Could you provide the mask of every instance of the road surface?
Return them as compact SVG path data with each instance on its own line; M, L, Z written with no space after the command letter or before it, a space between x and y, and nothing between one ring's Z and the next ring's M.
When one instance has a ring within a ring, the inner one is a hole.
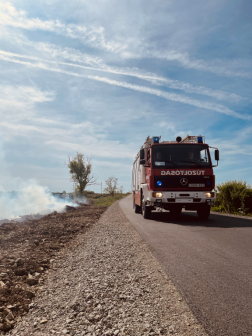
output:
M151 220L145 220L141 214L135 214L132 207L132 197L128 196L120 201L120 206L127 217L151 250L186 301L196 317L210 335L219 336L231 336L252 335L252 220L221 216L211 214L207 221L200 221L195 212L183 212L179 218L172 217L169 212L153 212Z

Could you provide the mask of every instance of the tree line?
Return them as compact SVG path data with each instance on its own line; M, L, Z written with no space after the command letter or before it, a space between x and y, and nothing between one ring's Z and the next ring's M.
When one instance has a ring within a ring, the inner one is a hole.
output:
M88 186L97 184L96 180L92 172L92 163L90 158L84 156L84 154L78 152L74 158L69 158L68 167L70 170L71 178L75 185L75 193L78 195L83 195L84 190ZM107 193L113 196L117 193L123 193L123 187L118 185L118 178L112 176L105 180L106 186L103 190L104 193Z

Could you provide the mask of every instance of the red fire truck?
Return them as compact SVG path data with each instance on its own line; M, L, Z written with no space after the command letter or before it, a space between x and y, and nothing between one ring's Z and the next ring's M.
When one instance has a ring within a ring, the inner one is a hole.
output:
M213 190L215 187L215 176L212 168L218 166L219 154L219 150L206 144L204 136L191 136L187 135L185 138L177 137L175 141L165 141L161 142L161 137L147 137L147 138L137 155L133 165L132 178L133 206L136 213L142 213L143 217L147 219L151 218L151 211L155 209L163 209L168 210L174 215L179 215L183 209L197 211L199 218L204 219L208 219L210 212L210 208L213 204L216 198L216 194ZM216 165L212 164L210 153L210 148L215 149L215 155Z

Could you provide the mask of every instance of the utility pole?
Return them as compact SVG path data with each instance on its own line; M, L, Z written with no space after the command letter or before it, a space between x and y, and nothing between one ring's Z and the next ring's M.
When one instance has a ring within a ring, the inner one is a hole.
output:
M101 183L101 195L102 193L102 181Z

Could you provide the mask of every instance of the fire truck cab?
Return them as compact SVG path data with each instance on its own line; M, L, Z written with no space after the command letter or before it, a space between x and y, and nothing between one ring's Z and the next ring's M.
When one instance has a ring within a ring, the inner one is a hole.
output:
M201 219L208 219L210 212L210 207L213 205L216 198L215 185L215 176L212 168L218 166L219 154L219 149L206 145L204 136L191 136L187 135L185 138L177 137L175 141L166 141L160 142L161 137L147 137L147 138L137 155L133 165L132 176L132 187L133 207L136 213L142 213L143 217L147 219L151 217L151 211L157 209L169 210L172 214L177 215L181 214L182 209L197 211L198 215ZM215 149L215 155L216 165L212 165L212 162L209 148Z

